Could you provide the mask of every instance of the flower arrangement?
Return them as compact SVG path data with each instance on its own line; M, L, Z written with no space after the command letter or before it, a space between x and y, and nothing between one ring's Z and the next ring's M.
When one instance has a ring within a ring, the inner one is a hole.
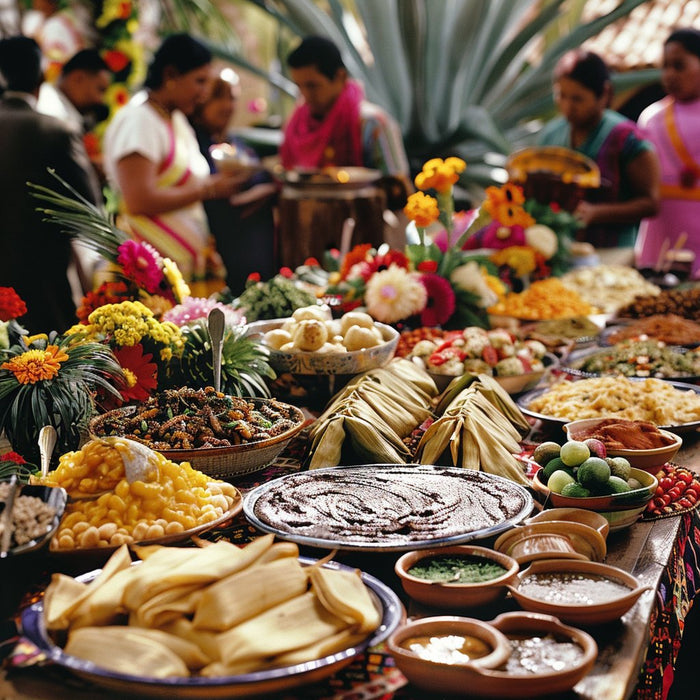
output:
M14 451L10 451L0 456L0 480L4 480L16 475L19 481L23 483L28 483L31 475L37 471L36 465L26 461L22 455Z
M93 396L97 389L119 396L117 387L125 381L120 366L110 348L101 343L89 342L78 336L58 336L53 332L50 336L21 336L18 343L0 351L0 425L14 449L34 462L38 462L39 456L37 441L40 429L46 425L53 425L58 433L57 447L62 453L78 448L81 434L93 412Z

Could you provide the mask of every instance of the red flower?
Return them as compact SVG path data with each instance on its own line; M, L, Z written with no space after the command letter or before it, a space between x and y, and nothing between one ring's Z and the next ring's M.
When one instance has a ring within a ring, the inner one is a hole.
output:
M398 250L389 250L388 252L382 255L378 255L370 262L370 266L373 272L376 272L387 269L393 264L404 269L408 269L409 267L408 259L404 253Z
M293 278L294 274L292 270L288 267L285 266L280 269L279 274L284 277L288 279L289 279Z
M97 308L106 304L119 303L132 297L129 294L127 285L123 282L103 282L95 292L89 292L83 297L81 305L77 311L77 317L81 323L87 324L89 315Z
M128 55L118 50L108 50L104 52L103 58L112 72L119 73L129 65L130 59Z
M120 387L120 392L124 401L145 401L157 386L157 365L151 362L153 355L149 353L143 354L143 345L137 344L133 346L123 346L114 350L114 354L121 366L127 378L127 387Z
M8 321L23 315L27 312L26 304L12 287L0 287L0 321Z
M456 300L454 292L450 283L447 279L436 274L423 274L420 279L428 294L428 301L420 316L422 326L429 327L441 326L447 322L454 312L456 307Z
M365 261L368 253L372 248L372 244L358 244L344 256L341 264L340 273L341 279L346 279L347 276L350 270L355 264Z
M431 260L421 261L417 266L417 270L421 272L428 273L433 273L437 272L438 266L437 261Z
M13 451L11 451L4 454L0 455L0 462L5 461L9 461L18 464L27 464L26 460L18 453Z
M253 272L248 275L247 279L247 283L256 283L261 281L261 277L260 273L257 272Z
M552 201L554 202L550 202L549 206L551 210L555 213L559 213L561 211L561 207L558 202Z
M309 257L304 261L304 265L307 266L313 267L314 266L318 267L320 265L318 261L315 257Z

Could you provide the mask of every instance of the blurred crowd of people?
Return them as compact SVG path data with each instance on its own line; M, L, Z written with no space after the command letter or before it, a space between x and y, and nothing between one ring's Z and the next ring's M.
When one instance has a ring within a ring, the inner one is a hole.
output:
M25 16L22 35L0 40L0 72L3 92L0 107L1 194L0 285L13 286L27 302L30 311L24 320L32 332L67 328L75 319L75 301L92 286L99 261L70 244L68 237L43 220L25 183L57 187L47 170L52 169L89 201L101 204L105 185L117 196L120 227L177 263L187 281L218 279L237 296L251 271L269 279L275 272L276 201L280 186L267 170L218 169L210 151L215 144L229 143L256 163L257 153L230 132L241 88L232 68L217 69L208 46L185 32L165 37L152 55L144 84L106 125L100 159L89 159L82 137L109 114L103 100L113 77L97 46L92 28L77 6L66 8L52 0L35 0L34 11ZM547 124L538 137L541 144L567 146L597 162L606 188L604 201L581 201L575 213L583 225L583 237L601 248L624 248L639 268L656 268L660 249L684 246L697 253L692 275L700 276L700 113L700 31L685 29L674 32L664 44L662 78L667 97L645 110L637 124L610 109L613 83L603 58L579 48L560 59L553 75L554 98L561 115ZM287 58L289 75L299 88L300 100L284 127L279 155L283 169L319 169L329 165L366 167L397 180L411 192L410 172L400 129L391 115L365 98L361 84L349 75L337 45L324 37L306 37Z

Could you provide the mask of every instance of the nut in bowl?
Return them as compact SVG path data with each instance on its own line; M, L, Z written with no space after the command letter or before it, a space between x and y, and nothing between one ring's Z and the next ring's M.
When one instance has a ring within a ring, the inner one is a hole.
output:
M339 319L332 319L330 308L326 305L298 308L290 318L259 321L249 324L246 331L247 335L259 335L270 350L269 364L279 373L287 372L299 375L352 375L383 366L393 358L400 334L390 326L375 322L369 315L358 312L348 312Z
M433 607L451 609L479 606L490 603L504 596L506 591L505 585L512 580L519 570L518 563L510 556L484 547L467 545L408 551L396 561L395 570L406 593L417 602Z
M659 428L645 421L634 421L608 417L574 420L562 426L569 441L592 439L600 440L605 446L606 454L610 458L619 457L627 459L631 466L638 469L654 471L673 459L683 443L681 436Z

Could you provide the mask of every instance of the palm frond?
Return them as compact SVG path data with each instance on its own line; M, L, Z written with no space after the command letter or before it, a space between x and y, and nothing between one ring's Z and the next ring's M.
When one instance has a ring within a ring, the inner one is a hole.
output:
M70 194L70 196L43 186L32 183L27 183L35 198L50 205L51 208L37 207L38 211L44 215L46 220L56 224L68 235L111 262L117 262L117 247L130 237L118 228L104 209L92 203L81 195L54 171L50 168L49 171Z

